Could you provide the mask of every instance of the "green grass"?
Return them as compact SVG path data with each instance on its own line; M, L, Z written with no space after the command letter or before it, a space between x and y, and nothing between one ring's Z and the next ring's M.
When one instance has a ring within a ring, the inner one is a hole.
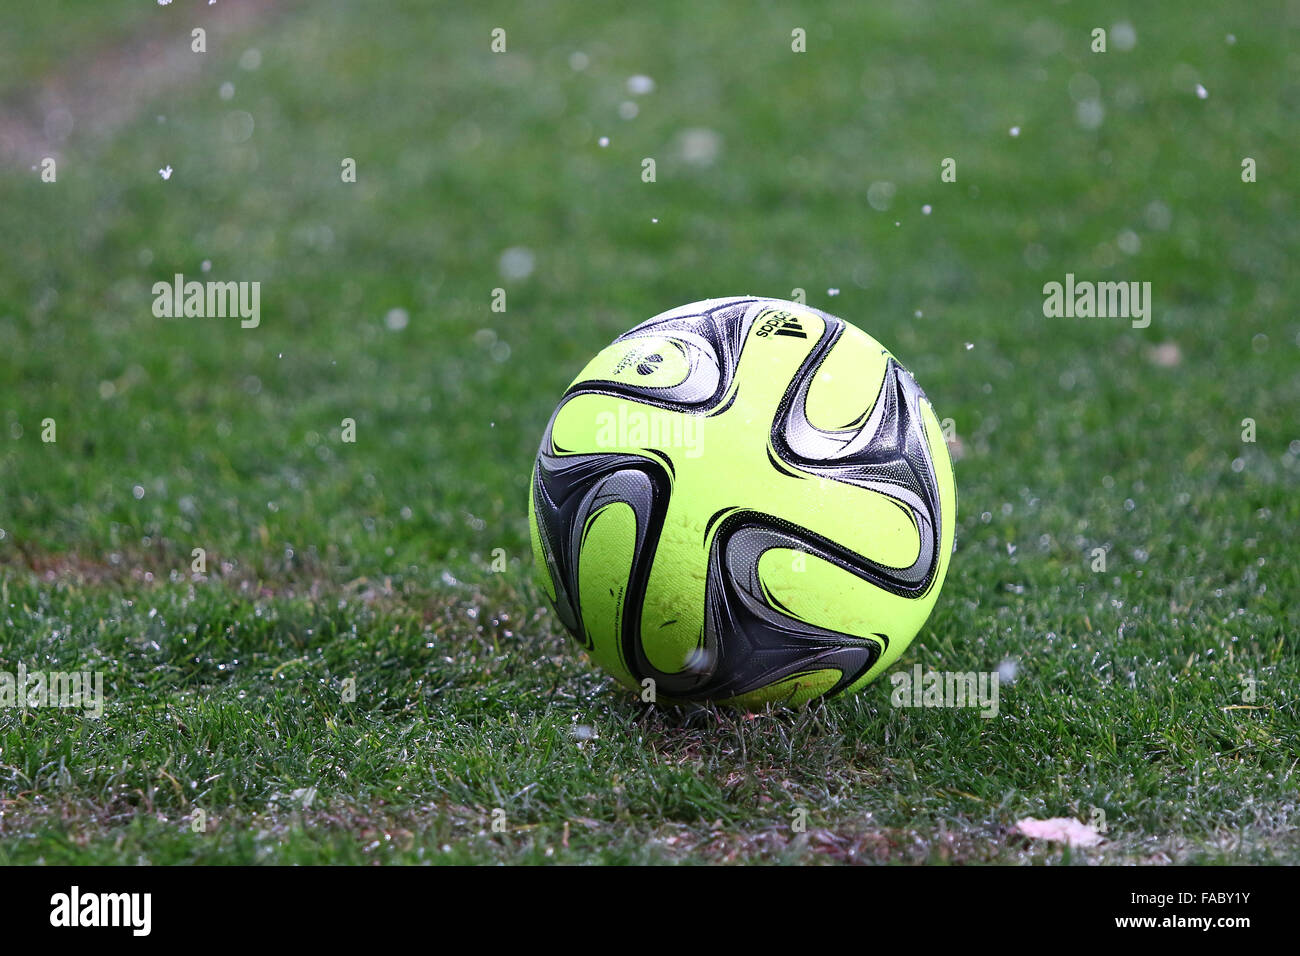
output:
M411 0L373 12L336 1L295 8L209 49L199 80L163 87L111 136L71 134L51 185L23 166L0 170L5 245L0 298L0 669L101 669L109 703L101 721L58 710L0 711L0 863L494 861L1296 862L1297 645L1300 334L1293 185L1296 31L1279 4L1187 14L1171 1L1111 12L1037 4L769 7L672 2L595 15L586 3L432 9ZM796 713L747 715L644 707L580 660L529 580L525 485L540 433L559 393L595 350L638 321L682 301L745 292L789 297L793 288L879 337L908 365L960 437L958 549L935 615L899 665L967 671L1020 662L993 721L969 711L892 709L888 684ZM1152 282L1156 315L1144 331L1117 319L1044 319L1041 287L1067 274ZM173 275L262 282L262 324L153 318L151 287ZM0 98L29 96L17 75L78 71L126 34L42 14L28 26L51 60L0 73ZM1090 817L1104 810L1108 842L1069 854L1010 835L1024 815ZM712 166L685 161L678 136L690 127L714 130L722 146ZM1138 46L1092 55L1088 32L1129 17ZM1092 88L1106 108L1100 128L1082 129L1070 93ZM502 279L498 259L511 246L535 253L531 277ZM635 72L654 76L656 92L632 98L623 84ZM867 200L873 182L896 185L888 210ZM237 140L232 110L252 115L252 138ZM508 29L508 54L487 51L494 26ZM808 29L808 54L789 52L793 27ZM1257 159L1259 182L1241 183L1241 157ZM340 182L342 158L358 160L358 183ZM957 159L958 182L939 182L943 158ZM191 549L202 547L209 574L190 573ZM645 157L657 158L657 183L640 182ZM357 421L357 443L339 441L343 418ZM507 312L489 311L495 287L507 289ZM57 421L57 443L41 442L42 419ZM395 307L410 315L400 332L384 324ZM1245 417L1257 421L1258 442L1240 440ZM115 23L153 30L138 11Z

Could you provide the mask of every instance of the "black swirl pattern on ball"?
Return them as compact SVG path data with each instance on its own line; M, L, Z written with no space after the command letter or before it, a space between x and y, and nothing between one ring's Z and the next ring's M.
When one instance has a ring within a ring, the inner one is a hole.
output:
M771 439L779 459L803 473L853 485L879 493L901 505L917 529L919 547L917 559L907 568L890 568L860 555L844 567L887 591L912 599L922 598L932 586L941 563L942 515L938 484L926 435L922 407L926 397L910 373L892 357L888 358L880 389L862 425L831 431L815 428L807 418L807 396L817 370L843 334L845 323L827 315L827 332L795 376L774 417Z
M648 386L638 382L626 382L609 379L590 379L575 383L564 396L564 402L579 394L600 394L630 398L641 404L673 411L701 414L717 413L731 390L740 355L756 311L749 306L766 300L746 298L722 301L718 306L700 313L669 312L645 322L616 339L615 344L648 337L664 337L675 343L687 361L688 373L680 383L668 386Z
M826 696L841 692L866 674L888 646L889 637L877 632L874 640L827 629L797 618L761 585L758 568L762 554L773 548L797 550L844 567L846 551L828 540L773 516L753 511L735 511L720 519L710 552L704 641L700 661L710 667L683 696L725 699L825 670L837 670L840 675Z
M549 425L534 476L535 509L543 555L556 591L554 607L562 623L587 650L593 646L582 619L578 574L582 537L592 514L613 501L625 502L632 510L636 520L633 567L628 589L624 617L625 624L636 624L644 596L644 582L648 577L671 488L671 479L662 465L638 456L606 453L563 455L550 453L551 429Z

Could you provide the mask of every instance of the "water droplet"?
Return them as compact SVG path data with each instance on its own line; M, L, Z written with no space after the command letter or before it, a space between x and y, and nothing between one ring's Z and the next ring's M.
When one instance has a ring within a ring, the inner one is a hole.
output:
M1117 50L1126 51L1133 49L1137 42L1137 32L1133 25L1125 20L1115 24L1111 29L1111 42Z
M510 279L523 279L531 274L535 266L535 257L532 251L524 247L512 247L505 250L502 254L499 261L499 270L504 277Z
M1076 121L1081 128L1089 130L1097 129L1102 125L1105 115L1105 108L1099 99L1090 99L1079 102L1076 106Z
M709 166L715 163L720 153L723 143L723 137L713 129L701 127L683 129L675 139L676 151L684 162L697 166Z
M1162 231L1169 229L1172 221L1172 214L1170 208L1159 200L1153 200L1145 209L1144 216L1148 226L1153 229Z
M224 117L222 125L222 132L226 141L235 144L243 143L249 140L253 134L255 127L255 121L251 114L246 111L237 110L229 113Z
M872 208L878 211L884 211L889 208L896 193L896 186L891 182L880 181L871 183L867 191L867 199Z
M647 95L651 93L655 90L655 81L647 75L637 74L628 78L627 83L628 92L634 95Z

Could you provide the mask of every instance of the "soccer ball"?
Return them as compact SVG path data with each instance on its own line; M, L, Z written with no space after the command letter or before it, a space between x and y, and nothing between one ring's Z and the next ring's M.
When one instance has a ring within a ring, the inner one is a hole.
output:
M874 339L839 318L799 303L748 296L700 301L658 315L621 336L597 355L568 387L545 430L532 477L529 504L532 545L539 582L562 623L595 660L625 686L673 701L715 701L753 708L766 702L796 703L860 689L890 667L925 622L938 596L953 548L957 490L940 423L914 378Z

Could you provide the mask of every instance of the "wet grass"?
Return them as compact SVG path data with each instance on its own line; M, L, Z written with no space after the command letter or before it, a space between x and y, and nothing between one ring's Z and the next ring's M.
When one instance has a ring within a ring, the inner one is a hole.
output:
M439 17L417 2L387 4L382 19L340 1L296 11L210 51L199 81L169 88L109 140L69 137L54 185L25 168L0 170L5 250L0 290L0 671L96 669L106 677L104 717L45 709L0 711L0 862L733 861L1064 862L1063 852L1011 834L1023 815L1106 819L1107 841L1070 862L1296 862L1296 611L1300 388L1293 188L1284 175L1296 147L1294 33L1277 4L1188 18L1171 2L1131 11L1137 47L1090 53L1093 11L1028 4L880 9L835 3L810 14L735 5L633 7L595 19L584 4L490 5ZM526 475L553 401L590 354L635 322L679 302L745 291L789 297L794 288L885 341L912 369L958 437L959 547L935 616L899 665L966 671L1018 664L998 713L890 707L889 684L797 713L751 715L645 707L583 664L527 579ZM1066 276L1152 282L1156 314L1146 330L1119 319L1044 319L1041 287ZM153 317L151 286L174 275L262 282L262 323ZM528 277L502 277L501 254L516 247L534 255ZM1081 126L1076 98L1105 106L1100 127ZM656 92L633 97L624 82L636 72L655 77ZM89 31L72 45L89 55L114 37ZM508 54L487 51L492 27L508 28ZM790 53L792 27L808 29L808 54ZM1258 161L1258 183L1240 181L1242 156ZM939 181L942 158L957 158L957 183ZM358 182L340 182L342 158L357 159ZM657 182L640 181L642 158L657 158ZM489 311L494 288L507 290L507 312Z

